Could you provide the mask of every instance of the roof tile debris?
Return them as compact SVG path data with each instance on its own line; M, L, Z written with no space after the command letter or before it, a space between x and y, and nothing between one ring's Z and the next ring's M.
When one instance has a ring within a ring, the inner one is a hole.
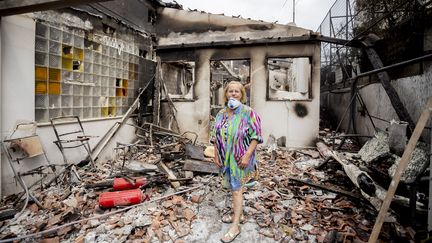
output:
M89 167L77 168L81 180L72 184L67 176L59 177L56 185L34 192L35 196L42 202L44 209L39 208L35 203L30 203L24 211L13 219L2 221L0 239L42 238L42 242L105 242L109 241L154 242L188 242L199 239L211 239L220 233L222 225L221 216L232 212L230 192L222 188L220 178L212 173L183 171L184 162L193 159L186 155L187 147L196 153L200 150L203 156L205 145L197 145L190 140L167 129L154 127L141 133L135 145L119 146L116 160L98 164L96 169ZM344 172L340 164L331 160L321 167L325 159L316 149L305 149L289 150L277 147L273 143L259 149L260 163L260 178L256 185L245 190L244 223L244 233L239 236L239 240L259 239L263 242L366 242L372 230L377 211L360 192ZM144 177L148 181L139 188L150 200L134 205L103 209L98 204L98 198L102 193L113 190L113 178L121 178L132 183L136 177ZM381 233L381 240L386 241L393 239L411 239L410 229L395 221L386 224ZM1 202L2 209L11 208L20 209L21 192L7 197ZM320 132L321 140L329 144L333 142L339 143L343 140L333 138L331 132L327 129ZM359 151L355 140L344 139L342 150ZM357 154L347 153L348 162L368 167ZM162 161L173 174L167 175L159 168ZM206 157L199 163L211 163L212 158ZM170 182L179 182L180 186L175 190ZM141 164L144 169L137 170L137 164ZM393 212L398 218L402 216Z

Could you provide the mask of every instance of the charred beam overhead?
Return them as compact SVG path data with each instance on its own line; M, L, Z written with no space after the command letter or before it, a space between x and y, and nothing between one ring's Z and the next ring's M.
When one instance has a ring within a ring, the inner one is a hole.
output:
M196 43L188 44L183 43L179 44L168 45L158 46L156 48L157 51L171 51L177 49L182 49L217 48L229 48L241 46L258 45L275 44L298 43L316 42L320 40L315 37L305 36L301 36L299 37L276 38L268 39L244 40L225 41L215 42Z
M0 2L0 16L7 16L26 13L33 12L48 10L64 8L73 6L77 5L93 3L100 2L109 1L111 0L4 0Z
M305 36L277 38L278 37L272 38L261 39L251 40L247 39L231 41L212 42L198 43L187 44L183 43L179 44L157 46L155 50L160 51L179 49L183 49L208 48L225 48L237 46L258 45L276 44L297 43L320 42L325 42L354 47L361 47L361 43L357 41L352 41L324 36L312 35L310 36Z

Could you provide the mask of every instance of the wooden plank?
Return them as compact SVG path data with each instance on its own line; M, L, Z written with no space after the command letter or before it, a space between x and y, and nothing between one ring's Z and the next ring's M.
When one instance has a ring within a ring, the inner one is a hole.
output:
M418 121L414 131L403 154L399 164L393 177L386 195L382 205L376 221L372 232L368 242L373 243L377 242L378 237L387 212L400 180L402 174L405 170L411 158L412 153L416 146L418 140L430 116L432 109L432 97L429 97L427 104Z
M165 163L161 162L160 161L160 165L163 171L168 175L168 179L177 179L177 178L172 171L173 170L171 170L167 167ZM180 187L180 183L177 181L172 181L170 182L172 186L173 186L175 190L176 189L179 187Z
M215 173L215 174L219 173L219 167L215 164L211 162L203 162L203 161L187 159L184 164L183 170L190 171L208 173Z

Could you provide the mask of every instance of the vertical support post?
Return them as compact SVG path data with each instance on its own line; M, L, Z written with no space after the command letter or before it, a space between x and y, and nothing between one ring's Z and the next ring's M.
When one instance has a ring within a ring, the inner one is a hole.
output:
M2 28L1 17L0 19L0 143L3 143L3 136L2 117L3 113L2 106L1 104L3 103L2 98L2 81L3 83L2 74L2 33ZM2 153L0 153L0 198L2 198L2 184L1 180L2 168Z
M430 173L429 178L429 197L428 204L428 232L432 231L432 173ZM432 172L432 129L430 129L430 162L429 164L430 172Z
M345 27L346 35L346 40L350 40L347 38L349 38L348 33L348 12L349 0L346 0L345 5L346 3L346 8L345 19L346 23Z
M159 125L160 123L160 94L161 90L160 81L162 77L161 76L161 63L160 58L157 58L157 63L155 72L154 91L154 95L152 105L153 103L153 119L152 123L156 125Z

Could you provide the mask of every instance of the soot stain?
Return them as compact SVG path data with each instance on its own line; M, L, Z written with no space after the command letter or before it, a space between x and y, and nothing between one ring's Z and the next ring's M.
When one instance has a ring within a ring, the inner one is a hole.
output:
M302 104L295 104L294 108L295 112L297 115L297 116L302 118L308 115L308 110L306 106Z

